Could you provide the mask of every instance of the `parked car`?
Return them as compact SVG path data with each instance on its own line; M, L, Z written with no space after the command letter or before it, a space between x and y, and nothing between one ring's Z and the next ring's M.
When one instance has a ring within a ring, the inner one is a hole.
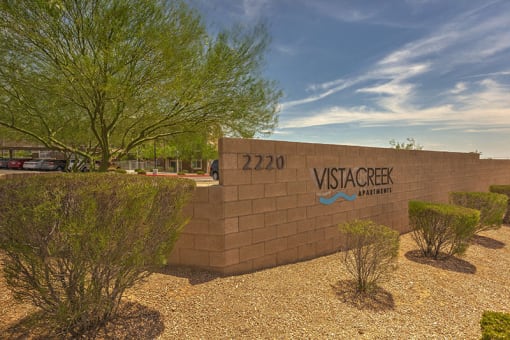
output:
M31 160L25 161L22 167L25 170L41 170L42 165L45 160L43 159L33 159Z
M215 180L219 180L219 161L217 160L213 160L213 161L211 164L209 172L210 176Z
M26 158L28 159L12 159L8 161L7 169L23 169L23 164L30 159Z
M9 159L5 158L0 158L0 169L2 168L6 168L8 167L8 163Z
M76 167L78 171L82 172L86 172L90 171L90 164L81 160L71 159L70 159L67 165L67 169L65 169L69 172L72 172L74 169Z
M54 171L63 171L66 167L66 160L59 160L53 159L51 160L46 160L42 163L41 170Z

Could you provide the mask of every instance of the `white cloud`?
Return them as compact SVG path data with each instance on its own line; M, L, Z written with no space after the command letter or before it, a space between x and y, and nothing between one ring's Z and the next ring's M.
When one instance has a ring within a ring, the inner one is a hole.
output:
M484 20L477 14L483 7L466 13L462 13L436 29L429 35L415 41L408 43L383 57L364 72L349 78L345 77L327 82L308 86L307 91L313 93L304 98L282 103L281 127L299 127L358 122L365 125L415 125L419 124L442 125L444 129L460 129L474 131L495 126L510 127L510 105L509 88L492 78L486 78L478 82L458 81L452 89L444 91L437 90L437 96L427 103L421 95L423 76L441 78L444 74L456 69L461 65L472 63L480 63L510 48L510 21L507 14L503 11ZM340 105L324 108L297 118L296 114L285 116L285 109L321 100L341 91L366 94L364 105L374 104L371 109ZM507 69L488 74L496 76L505 76L510 74ZM422 102L420 108L414 103ZM475 75L471 77L481 77L484 75Z
M455 86L455 88L451 90L450 89L450 93L455 94L453 95L459 94L467 90L467 84L464 82L458 82Z

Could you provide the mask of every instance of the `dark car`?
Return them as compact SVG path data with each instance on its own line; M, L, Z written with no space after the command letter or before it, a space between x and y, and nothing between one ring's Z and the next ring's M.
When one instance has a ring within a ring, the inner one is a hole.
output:
M44 160L44 161L41 166L41 170L52 171L63 171L66 167L66 160L59 160L54 159L50 160Z
M8 161L7 169L23 169L23 164L30 159L12 159Z
M0 169L2 168L6 168L8 167L8 163L9 159L4 158L0 158Z
M219 161L217 160L213 160L213 161L211 164L209 173L211 177L215 180L219 180Z

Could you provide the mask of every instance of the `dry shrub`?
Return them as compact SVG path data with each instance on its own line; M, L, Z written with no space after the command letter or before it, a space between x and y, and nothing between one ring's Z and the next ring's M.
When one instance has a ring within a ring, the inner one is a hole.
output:
M357 220L339 225L339 230L343 235L345 240L346 248L342 255L342 260L347 270L355 280L357 293L370 293L382 279L387 278L389 273L396 267L396 260L398 255L399 243L399 233L396 231L386 226L378 225L371 221L367 220Z
M193 182L184 180L137 176L121 176L114 174L57 174L5 180L0 182L0 247L5 253L4 274L8 285L18 299L28 301L40 308L48 319L49 326L62 336L80 337L84 334L92 334L115 316L124 291L148 275L151 269L164 263L187 220L181 214L181 209L190 197L194 186Z
M454 205L416 201L409 201L409 220L413 238L421 250L424 256L437 259L441 256L449 257L455 254L461 254L465 252L480 220L480 212L477 210Z

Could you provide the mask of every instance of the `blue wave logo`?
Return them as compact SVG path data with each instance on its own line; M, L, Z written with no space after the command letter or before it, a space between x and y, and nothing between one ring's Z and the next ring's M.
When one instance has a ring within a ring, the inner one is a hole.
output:
M350 196L343 192L339 192L329 198L322 197L321 196L319 200L321 204L327 205L331 205L332 204L340 198L343 198L348 201L352 201L356 199L356 194L354 194Z

